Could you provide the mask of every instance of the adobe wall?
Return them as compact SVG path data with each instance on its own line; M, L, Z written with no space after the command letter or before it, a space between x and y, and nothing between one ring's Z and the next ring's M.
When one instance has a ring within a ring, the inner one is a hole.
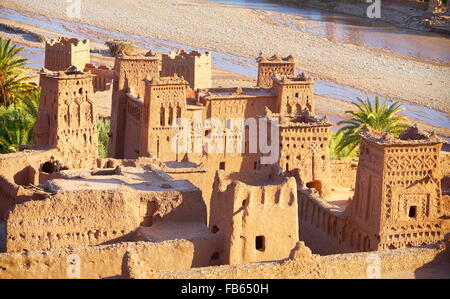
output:
M303 184L312 184L316 190L322 194L328 194L332 183L330 179L330 163L328 146L329 130L331 125L326 123L320 124L292 124L290 123L285 125L281 124L280 139L280 151L281 153L279 161L280 167L285 171L297 170Z
M202 267L210 265L210 258L219 245L217 235L211 235L202 239L189 240L183 239L155 243L149 242L129 242L91 247L81 247L70 249L57 249L49 251L35 251L23 253L0 253L0 279L63 279L68 278L67 271L70 266L69 255L78 255L80 259L80 279L95 279L121 276L126 254L130 252L140 261L142 266L158 270L182 270L194 267Z
M271 111L283 114L301 114L305 110L309 111L311 115L315 115L314 86L314 80L304 73L294 76L279 76L273 77L273 89L277 96L277 105L276 109Z
M141 156L151 156L156 157L162 161L181 161L182 154L172 146L172 141L175 141L174 136L180 133L180 129L174 127L175 121L179 118L184 118L186 109L186 88L188 84L184 79L177 77L162 77L145 80L146 88L142 116L139 151Z
M139 225L140 220L139 213L139 198L130 196L123 192L80 191L76 192L63 192L43 201L32 201L17 205L10 211L6 218L6 229L7 233L6 248L7 252L14 252L38 250L46 250L57 248L100 245L109 242L125 241L130 240L131 235Z
M59 192L47 199L38 201L31 201L15 205L6 217L7 247L7 252L14 252L84 246L92 246L132 240L136 230L141 224L146 226L158 221L193 221L206 223L206 213L199 190L186 191L142 192L134 191L130 188L123 187L119 189L107 190L83 190Z
M86 64L90 62L90 44L88 40L80 40L76 38L71 38L61 37L59 38L47 41L45 47L45 68L54 71L64 71L71 66L75 66L79 71L83 70Z
M44 163L53 157L57 160L61 161L62 165L66 163L56 149L43 149L41 150L34 150L0 155L0 175L9 181L19 185L40 184L38 183L43 182L39 180L39 171Z
M353 200L348 209L351 214L351 223L359 229L358 238L353 246L359 250L392 249L434 243L442 239L445 232L443 221L440 217L443 215L443 203L440 184L441 176L440 157L441 141L435 137L421 134L417 128L411 127L403 132L399 139L388 139L377 133L362 133L358 171L358 176ZM362 241L358 242L361 235Z
M314 253L323 255L350 252L355 252L346 242L348 238L347 218L344 213L339 211L310 190L306 189L298 188L299 222L299 239L304 242Z
M281 181L268 184L264 181L259 185L252 186L238 180L234 176L229 177L222 171L218 171L215 186L215 191L212 198L210 228L223 233L224 239L224 250L221 254L221 263L238 264L249 262L280 259L288 256L290 251L298 240L296 183L294 178L286 178ZM251 173L240 173L244 176L251 176ZM271 221L261 221L261 219L271 219Z
M227 118L243 118L244 120L250 117L255 117L259 115L263 115L265 112L265 107L273 108L275 103L273 96L266 96L264 97L240 98L227 99L208 101L206 104L207 114L207 118L215 118L223 120Z
M292 55L284 58L279 57L275 55L271 57L265 57L261 53L257 60L258 64L258 68L257 87L269 88L273 86L272 75L294 75L296 67L296 62Z
M340 187L353 188L355 187L357 166L358 164L358 158L353 158L349 159L345 158L339 158L341 159L331 160L331 180L333 184L333 187Z
M127 146L124 146L124 157L130 159L134 159L138 158L140 154L139 150L140 142L141 127L142 116L143 106L143 100L136 97L130 94L127 94L125 121L125 125L124 144Z
M143 98L145 93L145 83L144 79L147 77L158 78L160 70L160 60L155 56L124 56L122 55L115 58L111 117L111 134L109 146L109 156L116 158L124 158L124 152L127 103L127 92L138 97Z
M94 92L102 91L106 91L111 89L113 78L114 80L114 70L111 69L104 65L96 66L92 64L88 63L85 67L83 71L86 72L90 71L95 77L93 78L93 82Z
M195 90L198 89L211 88L212 81L211 76L211 56L210 52L202 53L195 51L187 53L183 50L177 51L162 55L162 61L161 76L164 77L172 76L176 74L183 77L188 82L190 87Z
M64 72L42 72L40 78L40 85L42 89L39 107L39 113L33 133L36 146L44 147L57 148L63 157L65 157L66 166L70 168L89 168L95 166L95 161L98 156L97 118L91 74L79 72L75 70Z
M367 253L354 253L324 256L312 255L309 249L300 244L293 250L289 259L273 262L255 263L240 265L229 265L200 268L178 271L159 271L146 267L142 267L134 261L127 262L123 277L128 278L175 279L289 279L321 278L332 279L357 278L371 278L370 274L376 274L376 268L379 264L380 278L430 278L438 276L442 278L450 278L450 252L443 247L431 246L423 248L400 249Z

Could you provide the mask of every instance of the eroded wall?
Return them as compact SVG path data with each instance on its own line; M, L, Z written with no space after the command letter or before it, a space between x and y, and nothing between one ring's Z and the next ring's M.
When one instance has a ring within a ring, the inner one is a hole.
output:
M274 262L254 263L242 265L230 265L215 267L210 267L178 271L155 271L147 267L142 267L136 262L127 263L123 276L127 278L179 279L286 279L325 278L329 279L362 278L430 278L436 277L445 278L450 278L450 253L442 247L437 247L402 249L369 253L354 253L324 256L312 255L308 248L297 246L297 250L294 249L289 259Z
M221 263L238 264L259 261L280 259L288 256L290 251L298 240L296 183L294 178L288 178L278 182L251 186L232 176L227 178L223 171L218 171L216 185L217 190L213 196L211 204L211 214L210 227L212 231L222 232L224 237L224 249L221 253ZM244 176L258 175L249 173L240 173ZM261 221L261 219L270 219L270 221Z
M154 243L148 242L130 242L90 247L80 247L72 249L57 249L49 251L35 251L24 253L0 253L0 279L7 279L57 279L74 278L93 279L113 277L117 277L121 275L127 251L132 253L140 262L142 266L157 270L178 270L189 269L193 267L202 267L210 265L210 256L217 250L218 240L214 235L201 239L193 240L183 239ZM79 264L80 266L79 277L67 272Z

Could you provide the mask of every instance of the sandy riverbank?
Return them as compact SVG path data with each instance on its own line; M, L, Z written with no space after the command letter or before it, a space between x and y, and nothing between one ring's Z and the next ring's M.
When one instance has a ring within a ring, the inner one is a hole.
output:
M367 91L385 96L397 98L446 112L450 111L449 99L450 89L450 68L411 60L359 46L337 43L278 24L274 24L271 17L278 14L245 9L210 3L200 0L130 0L126 1L110 0L106 8L103 2L91 0L82 0L81 22L107 29L154 38L245 57L256 57L261 49L266 54L277 53L281 55L293 54L298 58L300 67L320 77ZM67 18L65 1L49 0L44 2L33 0L4 0L2 4L6 7L63 19ZM302 22L293 16L278 15L283 18L293 18L293 22Z

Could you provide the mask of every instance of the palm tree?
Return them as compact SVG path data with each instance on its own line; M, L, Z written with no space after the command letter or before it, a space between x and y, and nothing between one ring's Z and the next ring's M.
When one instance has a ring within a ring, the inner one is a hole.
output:
M342 131L341 133L334 132L330 132L329 143L329 147L330 157L331 159L346 158L350 158L357 157L358 155L358 147L357 147L350 151L348 146L339 151L338 152L337 148L341 141L342 142L343 135Z
M10 153L19 151L19 147L22 145L28 145L33 143L33 129L37 118L40 96L40 89L36 89L35 91L27 93L23 95L21 101L16 104L12 104L7 107L0 106L0 153Z
M34 124L33 119L23 110L13 104L7 107L0 107L0 153L8 153L15 152L19 151L19 146L22 145L31 144L32 140L32 131Z
M20 47L11 46L11 40L4 41L1 37L0 39L0 106L7 106L18 101L23 94L35 90L35 86L29 83L30 77L24 75L24 71L23 67L27 64L27 59L18 57L15 57L24 49Z
M352 103L356 108L356 110L345 112L353 116L351 118L340 121L337 125L345 125L337 131L337 135L342 134L342 138L339 141L336 147L337 154L351 153L356 149L360 141L360 135L358 134L360 131L369 127L375 130L382 132L387 133L396 137L400 134L400 132L408 127L408 125L400 122L408 120L406 119L408 118L397 115L398 112L402 110L401 103L397 102L393 102L391 105L387 104L387 99L381 105L378 96L375 96L375 102L373 106L368 96L364 101L358 97L357 98L358 103Z
M106 158L108 154L109 136L110 126L110 122L108 119L104 119L98 118L97 121L98 141L98 145L99 157L104 158Z

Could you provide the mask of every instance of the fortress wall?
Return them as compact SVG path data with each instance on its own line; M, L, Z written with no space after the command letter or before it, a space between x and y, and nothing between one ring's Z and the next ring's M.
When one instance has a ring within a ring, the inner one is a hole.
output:
M354 251L346 244L347 232L347 221L344 215L330 206L327 202L320 198L311 194L309 190L299 188L297 192L299 208L299 239L304 242L315 253L324 255L328 254L349 252Z
M125 142L124 151L124 156L130 159L134 159L139 157L139 145L140 141L141 121L142 117L143 103L138 101L139 100L128 94L126 106L125 119L125 131L124 138Z
M0 219L4 219L3 218L6 212L14 206L15 201L15 197L17 193L18 189L18 186L12 183L7 180L2 176L0 176Z
M446 265L450 270L450 253L436 246L430 246L425 248L398 249L394 250L365 253L352 253L323 256L302 254L298 257L267 263L255 263L240 265L230 265L192 269L180 271L156 271L146 268L141 268L135 263L131 263L132 267L127 268L124 277L137 278L180 279L272 279L327 278L331 279L356 278L368 278L367 272L374 273L375 267L379 265L381 278L423 277L428 274L431 278L430 272L426 270L427 266L434 266L439 263L443 266L440 275L449 278L450 273L445 271Z
M221 254L221 263L240 264L249 262L275 260L287 257L290 251L298 240L296 183L294 178L289 178L270 184L252 186L240 181L236 180L237 176L227 174L219 170L215 184L219 190L212 196L210 227L223 233L224 239L224 250ZM262 219L270 219L270 221L262 221ZM253 175L249 171L248 176Z
M56 149L50 150L35 150L1 155L0 160L0 175L11 182L13 182L18 185L39 184L39 175L38 173L41 166L53 156L57 159L59 155ZM62 159L61 162L65 162Z
M61 192L48 199L39 201L31 201L16 205L6 216L6 252L13 252L39 250L46 250L57 248L100 245L110 242L117 242L129 240L132 234L139 225L139 197L134 195L130 192L122 192L85 190L74 192Z
M206 210L206 221L209 222L210 202L213 182L214 178L214 174L212 172L208 173L207 170L203 169L199 170L195 169L184 169L186 170L178 169L171 169L169 168L164 170L166 173L176 180L187 180L200 190L201 190L201 197L205 206L204 207ZM206 195L209 194L209 196Z
M97 67L95 65L91 64L86 64L85 69L84 67L84 72L86 72L90 71L95 77L93 78L93 82L94 92L101 91L106 91L111 89L113 78L114 80L114 70L111 69L106 66L102 65L101 65Z
M24 253L0 253L0 279L23 278L44 279L48 278L55 279L68 278L67 271L74 268L78 259L80 267L80 278L89 279L112 277L121 275L125 254L129 251L142 262L142 266L157 270L182 270L194 267L203 267L208 265L212 250L216 250L218 242L215 235L212 237L198 240L187 240L183 239L156 243L144 242L136 242L122 243L92 247L81 247L73 249L57 249L49 251L36 251ZM74 266L70 266L70 261L76 261Z
M157 221L195 221L206 223L206 209L203 203L200 190L194 188L192 191L138 192L128 188L123 188L116 190L78 190L74 192L61 192L46 200L32 201L17 205L6 215L6 248L7 252L15 252L84 246L95 246L133 240L136 230L144 220L149 221L148 226Z
M34 194L34 192L29 190L25 189L21 186L9 181L4 177L0 174L0 219L6 219L7 212L14 207L15 204L25 202L37 198L41 199L38 194Z
M356 173L358 162L358 158L349 159L341 158L343 159L331 160L331 171L332 171L331 175L333 187L339 187L354 188L356 180Z

